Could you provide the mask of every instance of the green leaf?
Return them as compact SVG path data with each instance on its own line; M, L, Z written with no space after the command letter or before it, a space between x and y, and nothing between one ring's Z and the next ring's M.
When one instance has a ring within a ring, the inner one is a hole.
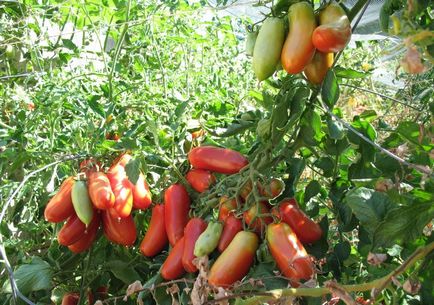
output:
M98 102L101 98L101 96L99 95L92 95L87 99L89 107L96 113L100 115L103 118L107 117L106 116L103 106Z
M302 138L304 143L310 146L316 146L321 139L323 134L321 128L321 117L317 112L313 110L308 110L302 118L301 125L300 135Z
M62 39L63 45L65 47L73 51L77 51L78 49L76 45L71 41L73 40L67 39Z
M333 69L337 78L342 78L353 79L364 78L368 76L370 74L363 72L354 70L350 68L344 68L340 66L337 66Z
M327 121L328 133L330 137L331 138L335 140L340 140L344 138L345 134L345 129L341 122L338 121L331 118L330 117Z
M333 70L328 70L328 71L322 85L321 95L323 100L331 110L334 106L339 98L340 92L339 93L339 88L336 76Z
M51 281L53 272L49 264L45 261L38 257L33 257L31 263L22 265L14 272L14 276L19 290L26 295L33 291L46 290L51 289L52 285ZM3 287L4 291L11 292L11 288L8 280Z
M284 279L280 278L274 276L275 265L276 264L272 262L270 263L261 263L256 265L251 271L249 275L249 277L258 279L263 278L267 278L267 280L263 281L265 286L266 290L278 289L285 286L288 282Z
M321 158L315 161L314 165L322 170L323 172L324 177L331 177L333 174L335 163L333 159L329 157L321 157Z
M234 123L230 124L227 128L215 133L216 136L223 137L227 137L243 133L243 132L252 127L255 125L254 122L241 120L237 123Z
M135 185L138 179L141 172L140 170L141 164L139 160L135 159L133 159L128 162L125 167L126 173L128 177L129 180Z
M304 202L307 203L311 198L315 196L320 192L321 188L321 187L318 181L314 180L312 180L306 187L304 195Z
M141 280L140 276L139 275L134 268L129 265L128 263L118 260L114 260L106 263L106 267L109 271L113 273L114 276L126 284L130 284L137 280Z
M374 247L387 247L392 245L395 243L418 239L422 233L423 228L434 218L434 206L432 202L416 202L407 206L403 206L394 209L389 212L384 219L376 228L374 234L373 243Z
M345 201L351 209L356 217L369 233L373 233L379 224L385 217L387 213L396 207L390 200L387 195L367 188L362 187L360 188L356 188L348 192L345 197Z
M342 241L335 245L334 250L335 253L337 257L341 263L349 257L351 252L351 247L349 242L347 241Z

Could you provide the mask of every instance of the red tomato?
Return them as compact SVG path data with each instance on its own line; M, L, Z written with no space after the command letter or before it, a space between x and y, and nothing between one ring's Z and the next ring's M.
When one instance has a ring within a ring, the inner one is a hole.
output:
M350 22L345 12L341 6L335 2L331 2L319 15L320 25L315 30L312 35L312 43L317 49L324 53L335 53L343 50L350 40L351 38L351 27Z
M298 286L300 278L301 279L307 280L311 278L314 273L314 267L311 259L295 234L287 224L283 222L279 223L274 223L267 226L267 240L270 251L276 262L279 269L286 277L290 279L293 286Z
M188 156L189 161L194 168L208 170L215 172L226 174L234 174L240 171L244 167L248 164L248 160L242 155L240 153L233 150L210 146L200 146L202 147L197 147L191 150Z
M288 12L289 26L289 31L282 50L281 57L281 62L284 69L291 74L296 74L302 71L312 58L315 52L315 48L312 42L312 34L316 26L316 22L312 6L306 2L301 2L291 5Z
M94 217L89 225L89 226L80 239L76 242L68 246L69 250L75 253L80 253L85 251L89 249L97 236L98 230L101 222L99 213L94 213Z
M163 204L153 206L155 207L152 210L152 214L148 229L143 240L140 245L140 250L143 255L150 257L154 256L162 251L168 242L165 225L164 216L164 212L165 208Z
M133 245L136 239L136 229L133 217L131 215L125 218L114 218L111 216L109 211L102 211L102 215L103 227L104 233L108 240L121 245L129 246Z
M312 61L308 64L304 70L304 73L309 81L310 82L317 85L322 83L326 75L328 70L333 64L333 60L334 56L333 53L323 53L319 51L316 51Z
M59 244L66 246L70 245L76 242L81 238L84 233L86 229L86 225L81 221L75 213L73 215L69 217L67 221L63 226L59 232L57 236Z
M110 182L107 176L102 172L95 172L97 171L89 173L88 178L88 189L90 198L95 208L100 209L108 209L114 206L115 200L115 196L111 188Z
M203 220L199 218L192 218L187 224L184 230L184 249L182 257L182 264L184 268L187 272L193 273L197 271L197 267L193 264L193 260L197 257L192 253L194 252L195 244L198 238L201 234L207 227L207 223Z
M208 277L208 281L212 286L223 287L227 287L240 280L247 274L254 261L255 254L258 247L259 240L256 234L251 232L239 231L229 245L217 259L211 268Z
M120 218L128 217L131 213L133 205L133 184L129 181L125 170L125 166L127 162L128 157L122 157L120 161L111 167L108 172L107 175L108 178L115 197L114 208ZM129 156L128 154L123 156Z
M183 237L177 241L174 247L170 251L168 256L163 264L161 268L161 273L162 277L166 280L173 280L178 278L182 276L185 272L182 262L182 260L184 249L184 237Z
M188 182L189 182L193 189L200 193L201 193L209 189L210 186L215 183L216 179L214 175L210 172L206 170L198 169L192 169L187 173L186 178Z
M295 199L290 199L284 201L279 204L279 210L282 221L288 224L297 236L300 241L304 244L308 244L313 243L321 238L322 234L322 230L320 226L308 217L299 207Z
M237 203L235 199L234 198L230 199L226 196L222 196L220 199L220 204L218 220L221 221L225 221L229 214L235 210L236 210L237 206Z
M186 190L184 186L180 184L174 184L169 187L166 191L164 195L165 207L165 225L168 238L171 245L174 246L179 239L181 239L184 233L184 228L188 222L189 218L190 199Z
M243 226L242 225L242 220L237 218L236 218L232 213L225 218L224 223L223 229L218 245L218 249L221 253L222 252L226 249L233 239L238 232L242 231Z
M149 186L144 175L140 173L139 177L133 189L133 207L136 209L140 209L144 210L148 208L152 203L152 195L150 191Z
M75 181L73 177L68 177L62 184L58 192L51 198L46 207L44 212L44 216L47 221L51 222L55 222L55 223L63 221L75 213L75 211L72 203L71 194L72 187Z
M96 299L99 300L105 300L108 296L108 287L106 286L101 286L96 289Z
M248 180L241 188L239 193L243 200L246 201L253 188L252 181L250 180Z
M257 205L253 205L250 209L244 212L243 217L245 222L248 226L249 228L253 230L257 233L261 235L265 231L266 225L272 222L273 218L269 215L265 216L261 216L261 215L266 214L270 214L270 212L265 202L260 202L258 207Z
M79 301L80 297L79 293L67 293L63 296L61 305L77 305Z

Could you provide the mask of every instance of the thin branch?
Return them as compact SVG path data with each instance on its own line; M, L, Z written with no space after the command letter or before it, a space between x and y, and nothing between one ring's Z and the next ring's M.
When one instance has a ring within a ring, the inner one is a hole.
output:
M403 102L397 99L383 94L372 90L348 84L342 84L342 83L339 85L352 88L363 91L371 93L379 96L383 98L388 99L394 102L401 104L405 106L413 109L418 111L422 111L419 109L409 104Z

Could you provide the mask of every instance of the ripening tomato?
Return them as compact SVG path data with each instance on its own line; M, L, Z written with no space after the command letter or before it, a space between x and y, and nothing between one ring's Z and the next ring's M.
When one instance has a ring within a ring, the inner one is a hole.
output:
M79 293L67 293L63 296L61 305L77 305L79 301L80 297Z
M194 168L207 170L224 174L233 174L237 173L244 167L248 164L248 160L240 153L230 149L221 148L212 146L200 146L202 147L197 147L191 150L188 155L188 159L191 164Z
M80 253L85 251L89 249L93 243L97 236L98 231L101 221L101 219L99 213L95 213L94 218L80 239L76 242L68 246L68 249L74 253Z
M108 240L121 245L129 246L133 245L136 239L136 229L133 217L130 215L124 218L113 218L109 211L102 211L102 215L103 229L104 233Z
M150 257L154 256L161 252L167 244L168 240L165 225L164 216L164 212L165 208L163 204L153 206L151 218L148 229L143 240L140 245L140 250L143 255Z
M197 267L193 263L193 261L196 257L193 252L194 252L195 244L202 232L204 232L207 227L207 223L203 220L199 218L192 218L187 224L184 230L184 249L182 258L182 262L184 269L188 272L193 273L197 271Z
M230 214L225 218L224 222L223 231L222 231L218 245L218 249L221 253L222 252L226 249L233 239L238 232L242 231L243 227L242 224L242 220L237 218L232 214Z
M283 44L285 37L285 28L283 19L271 17L265 20L262 25L257 36L253 52L252 66L255 74L259 81L263 81L269 77L274 73L279 62Z
M189 182L193 189L200 193L201 193L209 189L210 186L215 183L216 179L214 175L209 171L200 169L192 169L187 173L186 178L188 182Z
M295 74L300 73L311 60L315 52L315 48L312 42L312 34L316 26L316 22L312 6L306 2L301 2L291 5L288 12L289 26L289 31L282 50L281 57L281 62L284 69L290 74Z
M152 203L152 195L150 191L149 186L144 175L141 172L137 181L133 188L133 207L136 209L140 209L144 210L148 208Z
M280 180L276 178L272 178L270 182L267 186L263 187L260 183L258 186L259 192L262 196L272 199L277 197L283 190L285 186L283 182L283 181Z
M180 184L173 184L166 190L164 195L165 207L165 225L168 238L171 245L174 246L179 239L181 239L184 234L184 229L189 220L190 200L189 196L184 186Z
M72 203L71 192L73 186L75 182L74 177L68 177L62 184L58 192L51 198L46 207L44 211L44 215L45 219L49 222L55 222L55 223L63 221L75 213L74 208Z
M290 279L293 286L298 286L300 279L309 280L314 273L314 267L310 257L295 234L287 224L283 222L279 223L268 224L266 238L270 251L276 262L279 269L286 277Z
M248 272L254 261L255 254L258 247L259 240L256 234L252 232L239 231L229 245L217 259L210 269L208 281L212 286L223 287L227 287L242 279Z
M317 49L324 53L335 53L343 50L350 40L351 38L351 27L350 22L345 12L341 6L335 2L331 2L319 15L320 25L315 30L312 35L312 43Z
M84 180L77 180L74 184L71 191L71 197L73 205L75 212L78 217L86 226L90 224L94 214L94 210L93 205L89 196L87 184Z
M192 139L196 139L205 135L205 130L201 129L198 130L193 132L191 132Z
M86 229L86 225L80 220L76 214L74 214L68 218L67 222L66 222L58 233L57 238L60 245L66 246L70 245L76 242L81 238L84 233Z
M108 172L107 176L110 182L111 188L115 197L115 200L113 208L116 212L118 216L122 218L127 217L131 214L132 209L133 205L133 190L134 186L128 179L123 163L126 157L120 160L120 162L111 167Z
M321 84L325 77L329 68L333 65L333 60L334 56L333 53L323 53L317 50L314 56L311 61L304 70L304 73L309 81L313 84Z
M273 218L269 215L270 212L265 202L259 202L259 205L254 205L248 210L243 213L243 217L245 222L249 228L255 231L256 233L261 234L265 231L266 225L272 222Z
M221 221L225 221L225 220L229 215L231 213L236 210L237 207L237 203L235 198L231 198L230 200L227 196L222 196L220 199L218 220Z
M174 247L170 251L168 256L163 264L161 268L161 276L166 280L173 280L178 278L182 276L185 272L182 262L182 260L184 249L184 237L183 237L177 241Z
M106 174L102 172L95 172L97 171L88 174L88 187L89 195L94 207L98 209L108 209L113 207L115 202L115 196L111 188L110 182Z
M299 207L295 199L291 199L283 201L279 204L279 210L282 221L288 224L297 236L300 241L304 244L308 244L313 243L320 239L322 235L322 231L321 227L307 216Z

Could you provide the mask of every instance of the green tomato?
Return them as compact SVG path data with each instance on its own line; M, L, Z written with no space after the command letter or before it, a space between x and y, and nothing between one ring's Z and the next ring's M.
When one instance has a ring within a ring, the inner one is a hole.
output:
M222 223L218 222L210 222L207 227L205 231L200 235L195 244L194 253L195 257L200 257L205 256L211 253L217 247L223 228Z
M87 185L85 181L79 181L74 182L71 193L71 197L74 209L79 219L87 226L89 225L93 217L93 209L91 200L88 193Z
M253 55L253 69L255 74L260 81L264 80L271 76L274 73L279 62L283 45L285 36L284 25L284 20L277 18L267 18L264 22L258 34L255 45Z
M257 31L253 32L248 32L246 39L246 42L245 51L248 56L253 56L254 49L256 40L257 39L258 33Z

